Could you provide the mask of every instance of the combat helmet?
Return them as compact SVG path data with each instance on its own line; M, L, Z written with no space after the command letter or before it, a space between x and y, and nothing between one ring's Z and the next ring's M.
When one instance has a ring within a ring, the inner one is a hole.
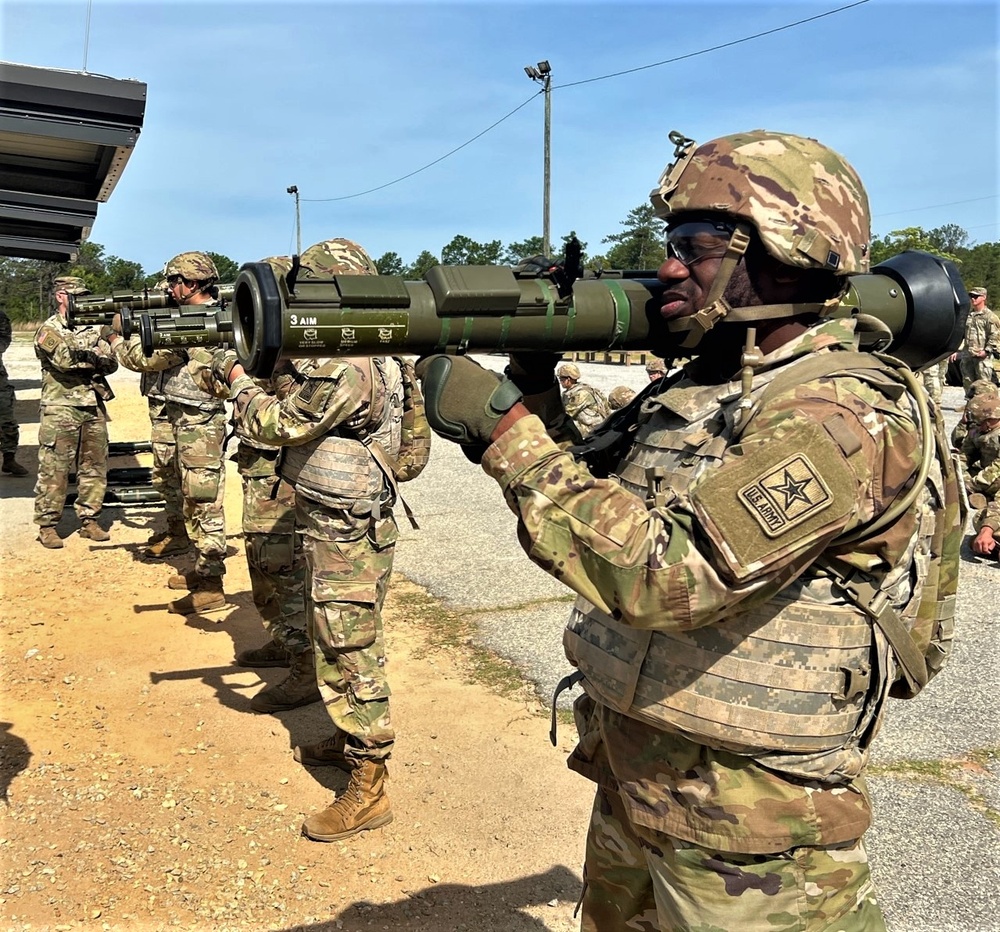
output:
M270 256L264 258L260 261L269 265L276 276L280 275L287 276L290 272L293 266L293 258L289 256Z
M1000 397L989 394L983 394L970 399L967 405L967 411L970 419L975 423L980 424L989 420L1000 418Z
M846 289L848 276L869 271L870 213L866 192L854 168L839 154L813 139L763 129L718 138L700 145L676 132L669 134L676 152L650 196L655 215L669 224L677 214L718 214L736 223L720 269L703 309L692 317L670 322L671 329L689 331L683 346L693 349L706 331L723 319L736 322L828 312L838 305L836 298L821 304L775 305L750 309L732 308L721 298L735 268L749 244L749 227L756 230L767 253L782 264L801 269L825 270L843 278Z
M190 281L201 282L211 285L219 280L219 275L214 262L206 253L195 251L189 251L177 255L167 262L163 271L163 276L166 280L175 275L179 275Z
M645 370L648 375L660 374L664 374L668 371L667 366L664 360L657 357L653 357L645 365Z
M327 278L337 275L378 275L377 267L364 248L355 242L344 238L336 238L316 243L305 250L300 257L301 276L315 278Z
M574 381L579 381L581 377L581 372L578 366L573 363L564 363L557 368L556 372L557 378L568 378Z
M969 388L969 397L971 398L982 395L987 395L994 396L998 394L998 389L997 385L988 379L977 379L970 383Z
M619 410L635 398L636 392L628 386L618 385L607 394L609 406L612 410Z

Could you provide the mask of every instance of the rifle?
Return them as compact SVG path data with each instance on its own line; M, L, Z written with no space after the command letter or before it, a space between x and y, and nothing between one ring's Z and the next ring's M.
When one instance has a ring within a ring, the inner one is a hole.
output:
M127 338L137 331L137 312L147 312L166 317L186 313L189 308L177 304L169 293L145 290L137 293L113 293L106 295L70 295L67 315L67 325L71 327L92 325L97 326L112 326L114 315L121 314L123 335ZM220 302L227 303L232 299L234 284L216 285Z

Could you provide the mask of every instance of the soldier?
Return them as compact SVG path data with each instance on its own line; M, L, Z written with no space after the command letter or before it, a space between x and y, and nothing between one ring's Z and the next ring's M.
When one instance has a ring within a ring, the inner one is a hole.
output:
M232 386L232 398L247 435L258 441L285 447L280 474L295 486L296 525L302 535L306 559L306 611L313 654L293 657L292 676L317 678L324 702L336 728L334 736L315 745L296 748L296 760L309 765L332 765L351 772L347 789L328 808L307 818L302 830L311 840L332 841L387 824L393 817L386 789L386 763L393 745L381 610L388 585L398 533L392 510L397 490L383 462L397 453L403 404L399 367L392 359L338 358L319 361L283 398L265 393L233 359L217 353L212 368ZM359 245L343 238L315 244L302 254L299 278L328 278L337 274L378 274L374 263Z
M572 363L565 363L558 367L556 374L563 392L563 407L566 413L574 422L582 437L586 437L594 428L603 422L610 412L607 398L597 389L580 381L581 375L579 367Z
M82 279L73 275L55 278L52 292L55 311L37 330L34 337L34 346L42 371L39 433L39 463L35 494L34 522L40 526L38 540L49 549L63 548L63 542L55 529L64 508L69 476L75 462L77 466L77 498L75 508L81 522L80 537L105 542L111 537L96 521L103 505L107 481L108 438L105 403L114 396L104 376L117 370L117 363L97 327L70 328L66 323L70 296L89 293Z
M183 615L221 610L227 606L223 586L226 548L224 510L225 473L223 455L225 428L225 388L220 386L221 398L209 393L196 384L187 368L188 350L179 348L154 352L149 358L134 352L134 346L119 347L120 336L110 336L115 351L128 356L130 368L156 374L148 388L148 398L163 397L163 410L152 406L154 461L163 467L154 467L154 483L168 503L168 531L164 540L151 539L147 552L155 557L182 550L186 539L193 541L197 557L193 572L175 574L167 581L170 589L190 590L188 595L168 603L168 611ZM212 259L204 253L195 251L178 254L165 265L164 274L171 297L181 306L210 305L218 301L218 273ZM179 487L184 535L170 505L170 488ZM167 468L173 471L177 479L162 477Z
M619 385L612 389L608 395L608 402L610 410L619 410L635 398L636 392L627 386Z
M981 555L1000 557L996 539L1000 536L1000 399L994 394L982 394L968 401L967 409L971 427L961 446L960 454L966 471L966 487L971 504L977 509L973 519L973 527L976 533L971 545L974 552Z
M693 353L693 361L630 408L632 419L613 418L575 452L560 449L520 400L519 379L541 384L527 357L505 382L465 357L435 356L421 362L430 425L481 460L519 519L518 539L534 561L579 593L563 642L586 691L574 708L580 738L569 765L598 784L586 852L582 929L831 929L872 932L886 928L875 898L862 839L872 815L862 773L889 694L914 695L947 653L962 531L958 482L947 458L920 448L924 431L940 432L919 382L903 365L854 351L855 322L830 316L852 275L868 269L869 211L862 183L843 157L811 139L759 130L698 144L674 133L675 157L650 196L658 217L666 221L668 257L657 274L666 285L659 318L651 318L650 350L666 358ZM925 556L934 553L934 580L923 588Z
M121 324L119 315L115 315L115 320L107 335L114 354L120 365L140 373L140 393L146 397L151 428L150 436L153 458L151 473L152 484L162 497L166 529L153 534L146 543L145 556L155 558L187 552L192 546L185 524L180 477L177 467L176 447L172 425L166 413L167 402L162 390L161 372L185 364L185 357L166 349L157 349L148 358L143 351L140 335L134 334L126 340L120 338ZM166 290L165 280L153 290L162 292Z
M308 635L304 597L305 565L301 535L295 528L295 487L278 474L279 446L258 441L249 434L242 419L234 413L233 425L238 441L236 461L243 485L243 510L242 525L252 596L270 638L262 647L241 651L236 658L238 665L251 668L292 667L288 678L261 690L250 701L251 710L260 713L284 711L320 701L311 642ZM253 379L262 391L282 398L297 384L301 372L293 367L288 367L267 379ZM273 257L266 260L278 274L287 274L293 265L290 257ZM207 351L190 350L190 355L210 362L212 354ZM316 361L307 359L301 366L305 372Z
M972 382L981 379L997 384L997 376L994 366L995 361L1000 359L1000 318L986 306L987 289L983 287L973 287L968 291L971 301L971 306L966 322L965 338L961 349L950 357L952 361L958 359L967 396Z
M656 381L664 377L667 372L667 367L665 362L661 359L654 357L645 365L645 371L650 382Z
M991 381L981 379L973 382L969 387L969 395L960 417L951 434L950 440L952 449L957 451L961 450L964 441L971 427L969 409L975 399L984 396L996 397L999 388Z
M3 362L3 355L9 347L12 340L12 331L10 319L4 311L0 309L0 452L2 452L2 472L17 477L22 477L28 474L28 470L16 461L16 453L19 442L19 426L14 415L15 395L13 387L9 381L8 374Z

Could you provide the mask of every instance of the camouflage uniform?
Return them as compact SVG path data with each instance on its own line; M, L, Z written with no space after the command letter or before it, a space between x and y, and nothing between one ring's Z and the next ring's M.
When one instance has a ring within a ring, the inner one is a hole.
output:
M389 687L385 674L385 656L381 611L392 566L397 529L391 510L392 496L374 459L366 451L356 463L344 461L345 481L355 483L360 475L359 492L354 498L322 490L311 480L307 464L295 472L295 523L302 536L306 562L306 616L323 701L338 730L347 733L347 753L355 759L385 760L391 752L394 735L389 716ZM286 456L298 452L306 459L328 437L356 438L367 424L380 422L388 404L380 383L372 381L375 368L370 360L341 358L328 361L313 370L282 399L266 393L249 376L241 376L231 385L237 415L247 436L270 445L287 447Z
M158 350L146 358L132 338L126 343L116 342L115 348L128 367L140 372L153 374L148 390L151 398L163 397L163 406L152 403L154 462L161 464L154 469L154 485L169 503L171 489L179 486L182 517L197 552L195 574L204 577L221 577L225 572L224 558L226 553L224 509L225 473L223 458L226 419L224 399L208 393L195 383L187 369L188 355L185 349ZM165 477L168 467L177 478Z
M575 423L582 437L586 437L600 424L605 420L610 412L608 401L600 391L580 381L580 369L574 364L563 364L557 368L557 377L572 380L573 384L564 390L562 401L564 411Z
M377 763L379 775L393 745L381 610L391 573L398 530L392 512L396 490L373 452L382 442L391 456L397 452L402 406L398 365L391 359L336 358L311 361L299 367L295 383L284 382L273 396L266 393L247 375L231 383L236 415L244 435L255 442L284 447L281 475L295 487L295 522L306 557L306 618L321 696L340 736L344 736L343 755L357 776ZM302 254L300 277L323 278L333 274L378 274L374 264L363 248L348 240L338 239L315 244ZM381 775L376 796L383 796Z
M969 419L969 409L973 400L981 396L997 397L998 387L993 383L987 380L976 380L969 387L969 393L967 401L962 413L951 434L950 441L953 450L960 450L970 428Z
M657 215L678 227L660 278L674 280L670 261L690 267L710 255L718 262L691 313L667 321L693 351L718 320L740 324L817 312L820 322L756 355L741 381L731 382L708 355L646 392L630 423L615 423L622 449L597 475L550 439L538 417L518 413L481 460L519 519L519 540L531 559L579 594L563 643L586 688L575 709L579 741L569 765L598 784L586 855L583 929L604 932L629 929L884 930L861 840L872 816L863 770L890 691L904 692L893 647L846 590L846 576L883 597L907 629L917 631L920 607L934 611L929 641L946 655L952 621L946 606L920 603L933 540L941 554L931 592L944 598L957 584L961 524L955 473L947 461L921 462L921 391L910 378L854 352L855 321L823 318L838 297L810 304L734 307L722 295L756 233L765 251L786 266L832 271L836 278L868 270L869 209L862 185L846 161L813 140L756 131L701 145L672 133L678 152L651 196ZM701 219L707 209L731 219L721 251L699 254L717 221ZM894 510L899 490L911 485L924 464L929 470L904 510Z
M996 384L997 378L994 364L1000 357L1000 319L995 312L985 306L980 309L973 308L968 314L963 349L960 353L959 362L966 394L968 394L971 383L980 379L987 380ZM981 358L971 354L980 351L985 351L985 356Z
M936 404L941 404L943 391L946 380L948 362L947 358L942 361L925 368L921 374L924 387L929 395Z
M33 346L42 368L41 404L39 431L39 464L35 495L34 522L43 528L55 526L60 520L65 503L69 475L76 461L78 494L75 509L82 522L95 518L101 511L106 490L108 435L104 402L113 396L103 377L117 369L117 363L97 327L69 329L60 313L55 313L37 329Z
M234 425L239 442L235 459L243 484L243 511L242 526L253 599L269 634L278 645L294 655L310 649L304 598L305 568L301 536L295 526L295 488L279 477L277 469L279 448L254 441L247 435L242 419L234 416ZM269 381L255 380L263 391L274 389Z
M988 429L980 423L976 423L971 428L962 443L960 453L966 472L966 482L969 493L980 493L991 499L1000 495L1000 428ZM1000 400L993 398L985 399L969 402L974 414L981 414L976 421L1000 416ZM981 407L982 411L976 412L975 407Z
M142 349L140 336L134 335L127 340L114 341L112 351L121 366L140 373L140 393L147 398L148 410L151 426L151 440L153 459L151 474L152 484L164 500L164 513L169 527L183 527L185 523L180 478L176 463L176 447L173 429L166 415L166 401L159 386L160 380L156 371L151 371L150 366L162 364L163 368L171 368L183 364L184 358L167 349L155 350L151 357L146 357Z
M698 846L688 857L722 859L697 881L706 897L767 894L769 913L784 882L778 875L762 879L744 873L753 856L794 850L795 857L826 866L813 880L825 889L835 877L857 872L827 908L858 912L845 928L874 929L872 892L859 839L871 821L867 790L858 776L868 756L869 727L880 714L893 675L881 644L883 669L854 699L856 718L842 741L850 747L815 753L751 751L731 739L692 736L694 717L685 707L650 715L658 678L679 692L699 667L695 660L686 671L678 658L690 652L710 656L726 628L728 651L777 613L790 621L803 606L831 604L865 634L855 651L865 658L876 646L863 613L835 596L823 575L810 570L822 545L881 512L887 503L872 491L904 485L920 461L912 407L906 398L895 404L867 383L848 377L807 383L769 399L740 438L738 454L727 454L740 390L679 380L644 403L633 448L614 471L623 485L595 479L525 417L488 450L483 462L520 518L530 557L581 594L566 636L567 655L584 671L588 695L576 706L581 739L569 765L603 787L594 812L602 814L588 848L588 866L608 861L608 841L671 852ZM720 489L761 483L781 465L776 477L792 509L821 476L825 515L810 534L748 560L755 517L718 504ZM853 322L830 320L783 348L756 371L755 395L782 367L808 354L852 347ZM632 877L625 869L590 886L587 895L594 929L615 928L599 919L622 902L618 884L644 883L643 909L651 908L643 860ZM911 513L888 533L840 559L866 568L868 546L902 570L919 517ZM607 650L646 657L634 701L592 657ZM815 427L833 418L851 426L835 443ZM618 793L632 830L608 814L607 795ZM646 502L646 477L655 466L663 478L656 502ZM811 451L801 474L786 466L802 449ZM903 573L894 596L905 605L913 596ZM721 863L744 860L724 888ZM687 448L675 438L701 437ZM724 928L747 927L732 919Z
M17 451L19 440L19 426L14 415L15 394L3 362L3 355L9 347L12 340L12 330L10 320L6 313L0 309L0 453L7 454L13 454Z

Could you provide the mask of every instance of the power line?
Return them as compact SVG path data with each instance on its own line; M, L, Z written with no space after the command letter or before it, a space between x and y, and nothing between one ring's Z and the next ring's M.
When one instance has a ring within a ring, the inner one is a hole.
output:
M876 214L872 216L872 219L893 216L923 210L928 210L943 207L947 207L993 199L1000 197L1000 195L995 194L987 196L932 205L927 205L920 207L915 207L893 212Z
M557 85L554 89L573 87L634 73L668 64L674 63L712 52L728 48L777 33L827 17L859 6L869 2L869 0L858 0L856 2L788 24L714 46L658 62L571 83Z
M512 116L526 105L543 91L538 91L519 105L485 129L464 143L431 162L392 181L354 194L330 198L302 198L303 201L318 202L327 202L344 200L362 196L388 187L413 176L440 162L469 145Z
M800 20L758 33L673 58L626 70L556 86L552 89L564 89L633 73L681 61L744 43L806 24L868 3L871 0L856 0L856 2ZM387 188L414 176L439 163L463 149L483 136L515 114L543 91L540 90L492 124L465 142L425 165L386 183L352 194L326 198L300 198L313 203L342 201L359 197Z

